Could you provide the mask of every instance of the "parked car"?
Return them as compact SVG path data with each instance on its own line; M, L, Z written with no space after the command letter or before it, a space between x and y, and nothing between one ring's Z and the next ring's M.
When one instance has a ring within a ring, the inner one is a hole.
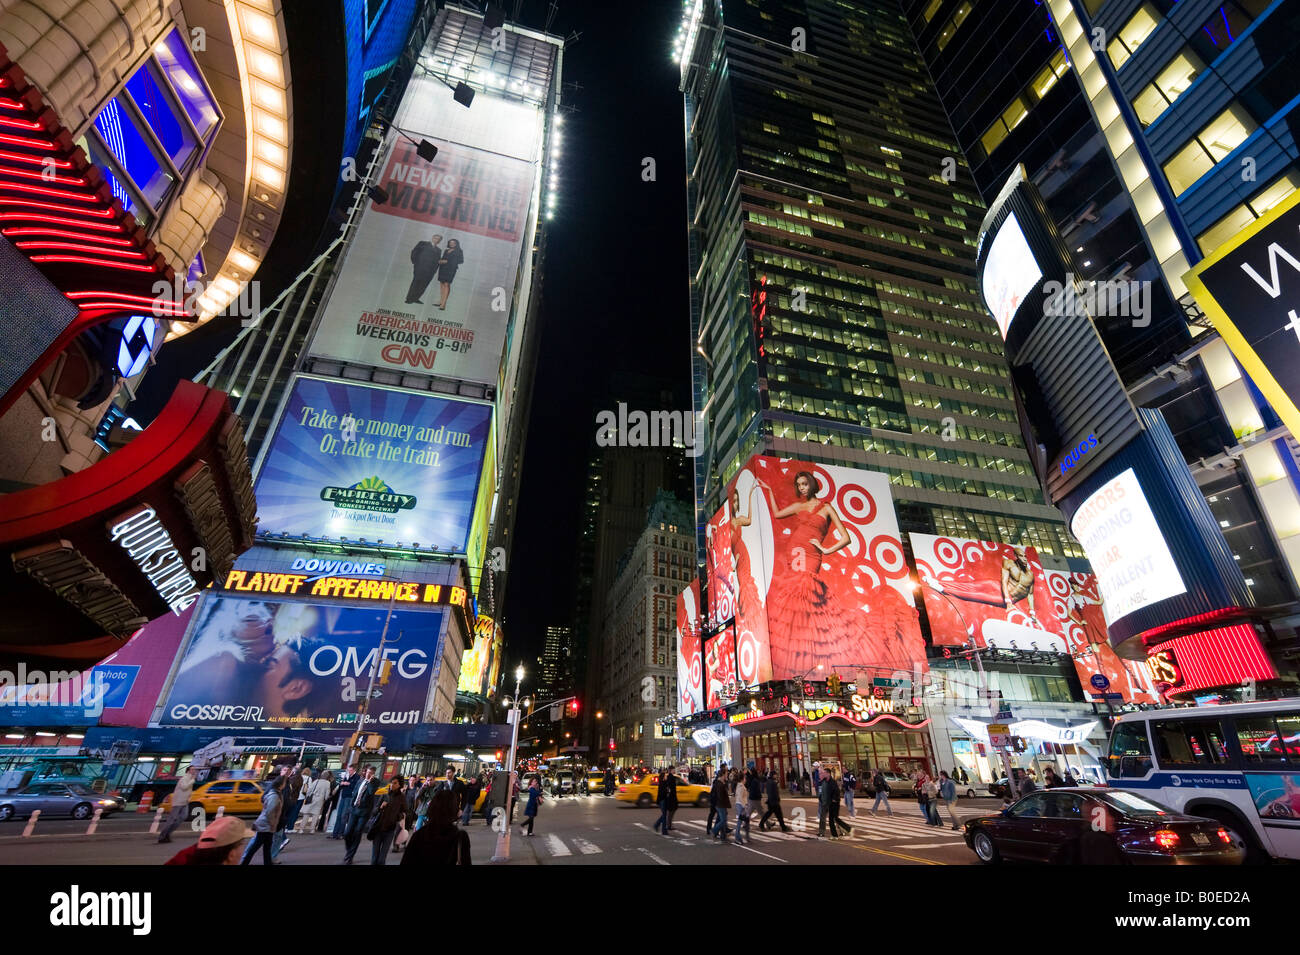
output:
M964 828L965 841L983 864L996 864L1004 860L1058 864L1199 864L1238 865L1246 855L1222 824L1213 819L1179 814L1140 795L1120 790L1065 787L1032 792L999 813L965 821Z
M66 815L78 820L89 819L98 808L105 816L124 809L125 803L121 798L95 792L81 783L46 783L33 784L0 797L0 821L5 821L15 816L26 819L33 810L40 810L43 815Z
M912 780L907 776L892 772L884 772L882 774L890 788L891 797L908 796L914 794L914 786ZM870 780L865 780L868 785Z

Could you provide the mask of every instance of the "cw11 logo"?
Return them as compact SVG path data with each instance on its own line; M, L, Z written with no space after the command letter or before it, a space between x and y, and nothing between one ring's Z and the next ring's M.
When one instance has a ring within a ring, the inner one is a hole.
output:
M154 317L171 318L178 303L186 314L196 319L206 311L241 319L241 327L255 325L261 314L260 280L246 281L241 288L231 279L219 275L212 283L205 283L200 279L183 279L178 275L171 283L159 278L152 287ZM229 298L224 308L216 309L215 304Z

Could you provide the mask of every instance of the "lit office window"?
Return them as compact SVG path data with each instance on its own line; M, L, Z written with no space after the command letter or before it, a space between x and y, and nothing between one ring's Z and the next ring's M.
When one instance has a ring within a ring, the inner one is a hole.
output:
M1144 127L1149 125L1177 100L1200 74L1205 65L1200 57L1188 47L1175 56L1145 89L1134 98L1133 105L1137 116Z
M1217 163L1223 159L1245 140L1257 127L1252 117L1242 106L1234 104L1220 114L1199 132L1196 137L1164 164L1163 169L1175 194L1180 194L1188 189Z
M1116 69L1122 67L1143 42L1153 33L1160 21L1160 16L1152 4L1148 1L1140 7L1107 45L1107 51L1113 64Z
M1300 173L1289 172L1268 184L1247 201L1234 208L1197 238L1198 246L1206 257L1294 192L1300 187Z
M973 5L969 2L963 2L957 9L951 19L944 27L937 39L937 46L940 51L946 47L962 23L971 11Z
M124 89L105 104L79 142L92 162L101 168L114 194L142 224L150 224L203 154L215 135L222 117L178 31L173 31L156 44L153 52L127 80Z
M1069 68L1064 52L1059 50L1049 63L1034 78L1031 82L1029 88L1035 100L1042 100L1049 90L1056 84L1057 80L1068 72Z
M942 5L943 0L931 0L923 13L924 21L928 24L937 13Z

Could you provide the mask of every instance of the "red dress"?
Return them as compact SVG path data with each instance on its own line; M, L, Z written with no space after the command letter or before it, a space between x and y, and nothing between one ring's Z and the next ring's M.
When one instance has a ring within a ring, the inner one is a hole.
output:
M752 633L760 648L766 647L768 640L767 625L762 603L752 572L748 551L742 539L741 528L733 523L731 527L731 552L736 562L735 574L738 588L738 598L736 612L738 640L745 631ZM770 679L772 675L759 673L758 682ZM761 659L758 666L762 669Z
M831 524L828 516L801 510L788 519L794 523L784 558L778 561L767 597L767 617L774 679L796 679L823 663L827 670L856 665L911 672L914 661L925 659L913 611L892 587L881 585L861 594L847 585L843 594L820 576L823 557L811 541L823 542Z

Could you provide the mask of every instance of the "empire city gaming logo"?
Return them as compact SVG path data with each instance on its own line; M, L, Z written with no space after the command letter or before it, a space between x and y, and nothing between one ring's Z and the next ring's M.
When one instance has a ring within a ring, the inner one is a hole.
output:
M393 514L402 509L413 509L418 501L414 495L396 493L377 475L362 480L349 487L329 486L323 487L320 492L320 498L333 504L337 509L363 510L389 514Z

